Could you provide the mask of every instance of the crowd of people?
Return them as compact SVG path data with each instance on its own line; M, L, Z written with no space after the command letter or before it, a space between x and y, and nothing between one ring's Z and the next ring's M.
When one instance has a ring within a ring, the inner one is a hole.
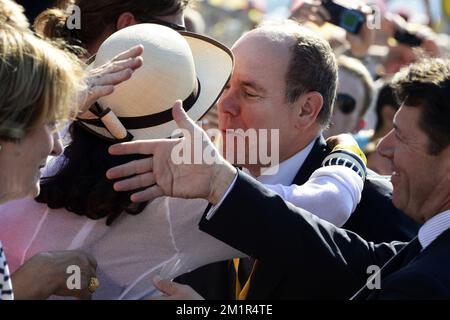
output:
M382 12L380 28L372 28L376 13L361 0L344 10L362 20L352 31L348 21L337 26L327 1L297 1L288 19L264 22L242 35L230 48L203 34L204 28L185 17L198 17L193 0L146 1L128 0L61 0L50 3L29 21L22 6L12 0L0 1L0 299L202 299L213 300L296 299L450 299L450 277L450 63L446 38L425 25L418 26L391 12ZM256 134L257 156L254 162L251 131L259 133L271 130L278 133L265 140ZM80 28L69 28L73 5L80 9ZM378 269L379 285L371 285L370 265ZM262 149L278 153L268 164ZM385 48L381 56L374 48ZM245 144L235 143L243 137Z

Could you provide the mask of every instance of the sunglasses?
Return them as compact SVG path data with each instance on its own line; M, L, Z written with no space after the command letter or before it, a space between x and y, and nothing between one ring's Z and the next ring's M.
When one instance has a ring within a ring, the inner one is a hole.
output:
M356 99L351 96L347 94L337 94L335 105L343 114L348 114L352 113L355 109L356 105Z
M154 17L140 16L139 19L140 20L143 22L148 23L152 23L162 25L170 28L177 31L187 31L186 27L176 24L165 21Z

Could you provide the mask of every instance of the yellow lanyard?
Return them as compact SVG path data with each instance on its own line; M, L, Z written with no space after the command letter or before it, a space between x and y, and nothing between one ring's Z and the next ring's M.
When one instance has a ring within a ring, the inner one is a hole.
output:
M254 263L250 274L243 288L242 289L241 283L240 283L238 274L240 258L234 258L233 261L235 270L236 278L236 293L235 291L236 300L246 300L250 286L250 282L256 266L256 262Z
M443 11L447 18L450 18L450 0L442 0L443 10Z

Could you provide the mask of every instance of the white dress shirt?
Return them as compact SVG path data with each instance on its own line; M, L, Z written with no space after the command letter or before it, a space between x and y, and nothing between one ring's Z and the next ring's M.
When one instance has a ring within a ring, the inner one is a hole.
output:
M305 148L290 158L279 164L275 175L262 175L256 179L262 183L269 189L278 194L286 201L292 203L293 205L306 210L327 221L339 227L345 223L355 209L361 198L361 194L363 187L363 181L355 172L348 168L341 166L331 166L321 168L315 171L307 182L300 186L291 184L313 147L315 140ZM211 208L207 215L206 219L211 219L214 214L235 185L236 177L219 203Z
M434 216L430 219L419 229L418 238L423 250L427 248L433 241L448 229L450 228L450 209Z
M302 150L294 155L288 159L280 163L275 174L269 175L264 174L256 178L257 180L266 185L275 185L279 184L282 185L287 186L291 185L301 167L302 167L306 159L310 153L316 141L314 140ZM262 171L266 173L273 170L269 169Z

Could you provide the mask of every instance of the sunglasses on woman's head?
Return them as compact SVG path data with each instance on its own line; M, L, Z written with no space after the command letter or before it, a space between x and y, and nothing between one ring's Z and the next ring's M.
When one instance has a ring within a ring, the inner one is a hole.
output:
M348 114L352 113L355 109L356 105L356 100L351 96L347 94L337 94L336 102L335 103L337 108L344 114Z

